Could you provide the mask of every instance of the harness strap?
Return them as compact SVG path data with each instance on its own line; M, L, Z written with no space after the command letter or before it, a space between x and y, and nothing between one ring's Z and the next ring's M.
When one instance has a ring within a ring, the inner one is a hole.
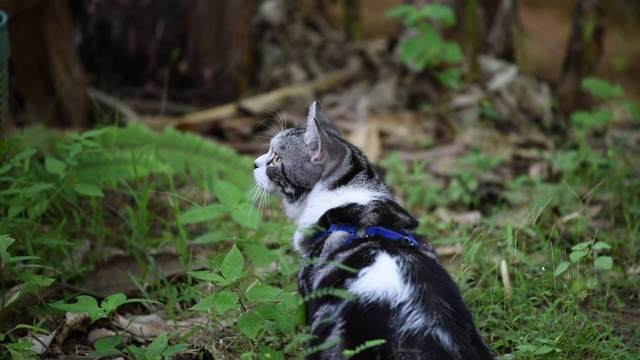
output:
M408 232L402 229L391 230L383 227L375 226L364 227L365 232L363 237L377 236L381 236L390 240L399 241L408 241L411 245L419 247L420 243ZM359 227L350 225L345 225L331 224L328 229L315 235L312 241L315 242L326 238L336 231L343 231L349 233L350 235L343 244L343 246L349 245L352 241L358 237L358 233Z

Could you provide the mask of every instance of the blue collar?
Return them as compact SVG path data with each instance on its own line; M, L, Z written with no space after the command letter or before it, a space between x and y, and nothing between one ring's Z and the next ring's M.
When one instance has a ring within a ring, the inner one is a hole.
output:
M368 227L364 227L365 232L363 237L377 236L381 236L390 240L407 241L414 246L419 247L420 243L408 232L402 229L390 230L383 227L375 226L370 226ZM354 239L358 237L358 230L362 229L356 226L346 225L331 224L328 230L316 234L313 238L314 243L322 239L325 239L336 231L342 231L352 234L344 241L343 246L349 245Z

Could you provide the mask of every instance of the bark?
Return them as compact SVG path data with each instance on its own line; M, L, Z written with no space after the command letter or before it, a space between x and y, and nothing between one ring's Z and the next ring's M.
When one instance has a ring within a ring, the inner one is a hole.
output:
M567 115L577 108L587 107L588 96L581 90L581 82L584 77L593 74L604 52L603 42L604 38L604 10L599 0L580 0L574 7L572 22L572 28L564 59L562 71L557 84L558 105L561 112Z
M480 0L481 14L483 41L482 48L483 52L512 62L517 62L516 49L518 42L516 35L519 31L519 25L516 8L516 0Z
M361 5L360 1L354 0L343 0L344 13L343 18L344 26L347 38L352 41L361 41L364 37L364 30L362 18L360 9Z
M189 9L187 34L186 59L188 66L188 76L192 84L199 89L204 98L214 98L220 101L230 101L238 96L238 66L243 47L239 39L239 20L242 1L232 0L197 0L190 3Z
M223 102L230 101L238 96L240 61L246 39L240 36L240 24L251 19L251 13L243 14L242 9L250 2L234 0L200 0L186 1L164 0L124 0L120 1L102 0L87 1L73 0L79 19L80 50L89 70L96 75L96 86L106 92L139 98L170 99L187 103L204 101Z
M15 0L13 1L1 1L0 6L8 10L10 15L9 30L12 52L10 63L15 76L16 87L12 90L21 100L27 115L26 123L42 123L64 127L86 127L89 104L89 99L86 92L87 81L82 64L74 48L71 14L67 0L23 1Z

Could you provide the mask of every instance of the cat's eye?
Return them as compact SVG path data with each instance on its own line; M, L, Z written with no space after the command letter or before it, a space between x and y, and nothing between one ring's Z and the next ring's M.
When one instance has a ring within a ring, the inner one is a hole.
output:
M279 155L275 154L274 155L271 161L271 165L278 165L282 162L282 158Z

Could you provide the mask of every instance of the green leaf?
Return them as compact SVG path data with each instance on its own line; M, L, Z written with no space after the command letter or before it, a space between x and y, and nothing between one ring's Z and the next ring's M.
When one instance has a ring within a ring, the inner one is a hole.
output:
M611 249L612 247L608 244L604 242L600 241L598 241L593 245L593 249L596 250Z
M405 27L410 28L417 28L421 29L425 26L432 26L429 24L420 24L421 21L426 19L421 13L417 11L412 11L414 12L407 13L405 17L403 22Z
M188 308L188 310L197 311L206 311L214 308L215 306L214 299L214 295L209 295L190 308Z
M420 11L423 16L430 19L442 21L445 26L450 26L455 25L456 21L455 14L452 8L448 6L439 4L432 3L424 6Z
M44 163L46 171L48 172L55 175L62 175L65 171L67 167L66 163L62 161L52 157L47 156L45 159L45 163Z
M545 345L540 347L534 351L534 355L540 355L547 354L553 351L554 349L554 348L550 346Z
M210 231L212 232L207 232L194 238L190 243L194 245L201 245L210 244L222 241L229 240L230 236L223 231Z
M120 306L126 303L127 301L126 295L122 293L117 293L111 295L104 299L101 303L101 307L107 315L114 311Z
M9 253L7 251L8 247L12 245L15 241L14 239L7 235L0 235L0 260L2 264L0 268L4 268L5 259L8 260Z
M155 339L149 344L145 352L146 359L150 360L159 359L166 348L168 344L168 339L166 333L162 333Z
M37 152L37 150L32 148L28 148L30 149L26 149L15 155L14 159L18 161L30 158L31 157Z
M54 188L54 184L50 183L36 183L26 188L24 193L29 197L34 197L40 195L43 191L47 190L52 189Z
M559 171L570 173L576 170L580 165L581 160L579 152L573 151L568 151L566 152L561 152L555 155L553 160L554 162L555 168Z
M564 261L557 265L554 275L557 276L561 275L563 273L569 268L570 264L569 262Z
M37 288L46 287L51 285L56 279L45 277L40 274L36 274L28 272L19 272L18 275L25 283L33 285Z
M262 267L266 267L278 259L278 256L270 249L266 246L262 244L245 244L243 251L252 262L256 265Z
M188 274L199 280L214 282L218 285L222 286L226 286L232 283L219 274L213 273L209 271L189 271Z
M444 85L453 90L458 90L460 87L460 79L461 75L460 70L456 69L452 69L450 70L440 71L436 73L436 78Z
M222 291L208 296L197 304L188 309L190 310L197 311L204 311L208 310L213 309L219 314L223 314L229 310L238 307L239 298L237 294L228 290L224 290Z
M13 169L13 165L9 163L7 163L1 166L0 167L0 175L5 173Z
M265 345L261 345L260 349L259 358L261 360L285 360L284 356L281 352L274 349L270 347Z
M604 270L611 270L613 265L613 261L612 257L608 256L600 256L596 258L594 262L594 266Z
M272 287L268 285L259 284L252 287L247 291L246 296L248 300L252 301L257 302L278 301L282 299L282 290Z
M295 325L296 319L297 321L296 317L279 313L277 313L275 321L276 321L276 325L279 330L286 334L291 333L293 330Z
M67 304L62 301L58 301L54 303L49 304L50 307L61 310L65 311L80 312L87 312L92 311L101 310L95 298L85 295L80 295L75 298L76 302L72 304Z
M231 183L222 180L218 180L214 185L214 191L216 196L222 204L229 206L235 205L241 202L245 197L245 193L241 190L235 185Z
M173 358L173 356L186 349L190 347L191 345L187 343L180 343L182 344L177 344L169 347L163 352L163 356L168 359Z
M93 197L104 197L104 193L102 192L101 188L94 184L88 183L77 183L73 185L73 190L82 195Z
M48 305L55 309L71 312L86 312L89 314L92 321L93 322L101 318L106 317L106 315L102 308L99 307L97 302L95 298L88 296L84 295L80 295L75 298L77 303L69 304L65 304L62 300Z
M581 259L585 257L587 254L586 252L581 250L577 250L570 253L569 257L572 263L576 263L577 262Z
M593 122L592 115L589 111L581 110L571 113L570 117L572 122L576 124L581 124L588 125L592 123Z
M81 134L82 138L86 139L93 138L101 136L111 130L111 128L106 127L108 128L94 129L86 131Z
M449 63L456 64L460 63L464 60L464 56L460 48L457 43L448 41L443 44L442 59L443 61Z
M226 312L231 309L238 307L239 297L237 293L232 292L228 290L223 291L219 292L214 295L214 301L215 309L218 314L222 314Z
M261 303L263 304L259 304L254 307L254 311L261 315L264 318L270 320L274 320L278 317L279 313L279 307L277 304L271 303Z
M251 208L247 204L247 206L240 205L231 211L230 215L233 220L238 224L247 229L255 229L257 225L257 219L254 215L253 217Z
M538 347L534 345L528 344L522 344L515 347L520 351L525 352L531 352L537 349Z
M89 356L97 357L117 355L121 354L121 351L116 348L121 342L121 338L118 336L114 336L110 337L104 337L99 339L94 342L94 348L97 350L89 354Z
M42 258L41 257L33 256L12 256L9 260L10 263L15 263L25 261L38 260L42 260Z
M602 100L610 100L621 97L625 96L624 91L619 84L613 85L605 80L594 77L587 77L582 80L582 88L590 93L594 96Z
M221 273L224 278L231 282L237 280L240 276L244 267L244 259L241 253L238 249L235 244L234 244L230 251L228 252L223 261L221 267Z
M11 219L22 213L25 209L25 206L22 204L15 204L10 206L7 214L7 218Z
M633 120L639 121L640 119L640 106L634 102L632 101L627 101L623 104L631 116Z
M570 249L573 251L584 251L584 252L588 251L592 244L592 241L584 241L586 242L582 242L575 245Z
M404 41L400 46L400 54L401 60L404 64L409 65L416 62L422 53L425 46L424 40L425 40L423 36L415 36ZM424 69L424 64L421 68L416 65L418 73Z
M385 19L386 18L391 18L405 16L409 14L413 13L417 11L416 7L412 5L401 5L392 8L384 14Z
M225 215L228 211L227 209L218 205L210 205L203 207L195 207L188 210L181 214L180 217L182 224L191 224L211 221L219 218Z
M187 274L197 279L205 281L213 281L214 279L214 275L211 271L205 270L202 270L198 271L188 271Z
M237 325L241 332L247 337L252 339L256 339L265 321L260 315L255 312L251 312L242 315L238 320Z
M592 118L594 122L594 123L599 124L605 125L610 123L613 119L613 115L612 111L608 110L598 110L592 112Z

